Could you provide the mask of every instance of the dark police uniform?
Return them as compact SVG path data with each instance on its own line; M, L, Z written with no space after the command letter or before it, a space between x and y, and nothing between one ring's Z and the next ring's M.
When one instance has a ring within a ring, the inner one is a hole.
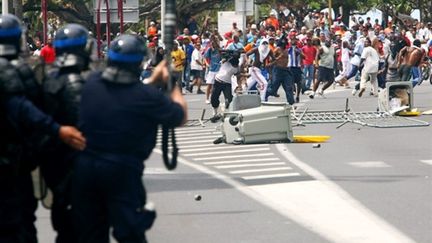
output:
M104 73L98 72L91 74L83 88L81 101L79 126L87 141L86 149L82 152L75 163L72 200L73 212L76 218L77 228L81 242L109 242L109 228L113 226L113 235L118 242L146 242L144 231L150 228L155 218L155 212L145 210L146 194L142 180L144 165L144 160L148 158L155 146L158 123L171 128L180 125L184 117L184 113L181 106L168 98L159 89L139 82L139 62L143 59L132 53L117 53L115 47L121 48L115 40L111 47L108 66ZM130 41L135 42L137 37L124 35L117 38L126 43ZM137 65L136 70L127 68L131 65ZM110 65L110 59L119 63Z
M4 243L31 242L37 242L36 234L36 230L33 224L35 220L34 211L37 205L33 195L33 187L30 175L29 166L22 157L23 153L26 148L27 138L25 132L29 128L47 133L57 137L60 127L51 117L47 116L35 107L24 95L24 87L17 72L9 62L5 59L0 59L0 101L0 133L1 131L0 141L0 242Z
M58 122L65 125L75 126L78 122L78 113L81 95L81 91L84 81L81 72L88 67L90 52L85 50L88 38L88 30L77 24L68 24L57 31L54 42L54 46L56 50L56 66L58 69L51 72L48 79L44 83L44 101L43 108L46 113L50 115ZM40 168L47 185L53 193L53 202L51 208L51 219L53 227L57 232L56 243L72 243L77 241L72 221L70 195L70 180L72 172L73 162L76 157L78 152L69 147L63 143L56 137L50 137L46 142L41 155L41 159Z
M39 85L35 81L31 69L19 57L22 31L19 19L12 15L7 14L0 17L0 72L0 169L0 242L37 242L34 213L37 207L37 202L33 194L33 187L30 172L36 165L31 156L34 148L35 141L32 136L40 132L48 132L54 135L58 134L59 126L51 119L37 109L32 102L36 103L40 95Z

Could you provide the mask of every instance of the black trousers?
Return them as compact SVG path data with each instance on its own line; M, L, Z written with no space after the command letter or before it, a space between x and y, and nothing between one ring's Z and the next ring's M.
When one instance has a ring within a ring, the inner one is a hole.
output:
M215 108L219 107L220 102L219 99L221 93L223 92L225 99L225 106L227 109L229 105L233 98L232 91L231 83L220 82L220 81L215 80L215 82L213 86L211 97L211 104L213 108Z
M30 172L26 173L21 173L17 175L6 175L2 173L0 180L0 243L37 243L37 237L36 228L34 224L36 220L35 213L37 206L37 201L34 196L33 191L33 186ZM2 170L1 165L0 170Z

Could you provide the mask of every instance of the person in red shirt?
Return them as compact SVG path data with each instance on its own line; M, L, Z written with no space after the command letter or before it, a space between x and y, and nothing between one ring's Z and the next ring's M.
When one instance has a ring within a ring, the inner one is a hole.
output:
M48 38L46 45L42 48L40 52L40 56L42 57L46 64L51 64L55 61L56 57L55 49L54 48L52 44L52 39L50 38Z
M314 62L316 56L317 50L312 44L312 39L307 37L306 41L306 45L302 47L302 51L304 55L303 62L303 71L305 79L305 82L303 91L308 90L310 90L311 85L313 82L314 75L315 71Z

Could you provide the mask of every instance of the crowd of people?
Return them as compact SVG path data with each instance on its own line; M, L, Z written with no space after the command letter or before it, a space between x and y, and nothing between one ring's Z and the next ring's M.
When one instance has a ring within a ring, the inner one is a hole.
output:
M333 20L324 12L311 11L302 20L288 13L272 11L269 16L258 23L249 23L244 30L234 22L230 31L221 33L205 24L201 31L194 19L177 36L170 54L172 66L170 76L164 58L166 53L156 21L152 22L146 32L133 35L118 35L110 45L100 45L106 57L105 69L88 72L95 53L95 41L87 29L78 24L68 24L57 30L43 47L39 39L29 44L32 55L41 57L44 62L52 67L42 83L35 79L31 69L22 58L22 42L23 30L19 19L12 15L1 15L0 23L0 156L0 242L37 242L34 224L37 202L33 195L30 173L37 165L53 193L52 222L58 234L56 242L108 242L109 228L113 227L114 237L120 242L145 242L145 230L150 228L156 216L154 212L145 208L146 194L141 181L144 160L148 158L155 145L158 123L172 128L186 122L187 107L183 95L194 92L205 95L205 102L211 105L217 119L222 92L228 107L234 95L251 90L258 93L263 103L271 96L279 97L278 90L282 85L287 103L293 105L300 102L302 96L314 99L316 95L326 97L326 89L333 85L339 85L352 90L352 94L362 97L368 89L373 97L390 82L399 81L412 82L414 87L422 80L420 68L432 57L432 23L417 22L409 26L396 26L389 20L384 26L376 20L351 18L348 27L340 16ZM176 85L168 98L154 83L166 83L171 75ZM357 77L359 82L351 82Z
M302 94L312 99L317 95L325 98L325 90L332 85L339 85L352 89L352 94L362 97L370 82L370 95L377 96L379 91L385 87L386 82L399 81L411 81L415 87L422 80L420 68L432 57L432 24L415 21L409 25L395 25L390 21L381 23L378 19L374 20L351 17L348 24L342 23L342 16L330 20L327 12L310 11L302 20L292 15L271 11L270 16L257 23L250 23L244 30L234 22L230 31L220 34L217 29L195 29L192 34L187 27L179 33L172 56L175 67L178 84L184 87L184 93L193 91L193 87L197 86L197 93L203 93L200 88L203 80L208 85L205 94L206 103L211 103L216 112L219 97L209 98L213 95L220 96L220 83L225 84L224 93L228 103L236 92L248 90L258 90L262 101L267 101L269 96L278 96L278 88L282 85L286 95L286 101L291 104L299 102ZM151 52L163 46L156 35L151 35L148 44ZM231 65L232 72L227 72L226 62L233 58L239 58L239 63ZM237 51L239 55L224 55L229 51ZM146 70L151 70L151 61L146 66ZM352 80L359 81L352 86Z

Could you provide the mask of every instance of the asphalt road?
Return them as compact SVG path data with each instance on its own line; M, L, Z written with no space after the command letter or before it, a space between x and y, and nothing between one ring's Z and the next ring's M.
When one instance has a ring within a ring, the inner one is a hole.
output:
M293 128L295 135L328 135L332 138L317 149L311 144L299 144L213 145L212 141L220 135L216 124L206 123L205 127L196 126L176 129L180 151L179 165L175 171L168 171L164 168L158 148L146 164L144 182L146 186L149 200L155 202L158 215L155 225L147 234L150 242L204 242L208 243L269 242L319 243L324 242L380 242L413 242L432 243L432 146L431 127L375 128L349 123L337 129L337 123L297 126ZM347 97L352 111L376 111L378 99L367 94L362 98L353 97L350 90L337 87L328 91L326 100L318 96L312 100L302 95L299 110L307 107L311 110L344 110ZM425 83L414 89L414 106L423 111L432 109L432 85ZM187 94L191 119L198 118L204 108L208 109L205 116L210 117L211 107L205 104L203 95ZM53 233L47 220L47 210L38 210L38 220L41 242L52 242ZM432 116L423 114L415 119L431 122ZM272 101L284 101L283 95ZM201 195L201 200L196 200L196 195Z

